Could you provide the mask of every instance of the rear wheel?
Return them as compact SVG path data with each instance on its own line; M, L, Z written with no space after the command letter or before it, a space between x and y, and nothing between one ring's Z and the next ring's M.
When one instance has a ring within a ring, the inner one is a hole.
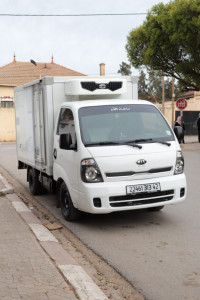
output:
M30 192L34 195L37 195L42 194L43 189L40 181L39 180L39 174L35 169L31 168L28 173L29 188Z
M60 189L60 193L59 194L61 210L64 217L67 221L74 221L79 219L80 217L80 211L75 208L71 199L71 197L67 188L64 182L61 185Z
M156 207L152 207L147 210L151 211L159 211L165 207L163 206L158 206Z

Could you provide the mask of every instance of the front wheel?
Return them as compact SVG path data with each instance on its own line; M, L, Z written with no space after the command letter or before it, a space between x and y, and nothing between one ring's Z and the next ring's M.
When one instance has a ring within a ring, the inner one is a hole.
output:
M152 207L147 210L151 211L159 211L165 207L163 206L158 206L156 207Z
M64 217L67 221L74 221L79 219L80 215L80 211L75 208L72 202L71 197L67 188L64 182L63 182L60 188L60 192L59 194L61 210Z

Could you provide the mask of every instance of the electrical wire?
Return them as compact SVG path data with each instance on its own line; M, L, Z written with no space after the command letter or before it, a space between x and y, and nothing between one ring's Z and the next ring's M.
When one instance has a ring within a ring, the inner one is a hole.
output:
M100 13L94 14L96 13L88 14L18 14L0 13L0 17L36 17L88 17L105 16L126 16L141 15L145 15L148 13Z

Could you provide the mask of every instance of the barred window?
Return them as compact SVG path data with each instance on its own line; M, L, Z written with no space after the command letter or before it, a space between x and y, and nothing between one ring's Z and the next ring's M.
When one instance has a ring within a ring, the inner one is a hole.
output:
M14 102L12 101L2 101L1 100L0 105L2 108L7 108L14 107Z

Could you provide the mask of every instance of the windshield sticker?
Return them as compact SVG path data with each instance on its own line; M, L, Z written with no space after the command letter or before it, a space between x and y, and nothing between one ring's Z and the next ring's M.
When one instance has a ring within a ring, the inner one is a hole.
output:
M129 107L112 107L111 109L112 113L114 111L129 111L132 109Z
M168 129L166 132L167 135L171 135L170 131Z

